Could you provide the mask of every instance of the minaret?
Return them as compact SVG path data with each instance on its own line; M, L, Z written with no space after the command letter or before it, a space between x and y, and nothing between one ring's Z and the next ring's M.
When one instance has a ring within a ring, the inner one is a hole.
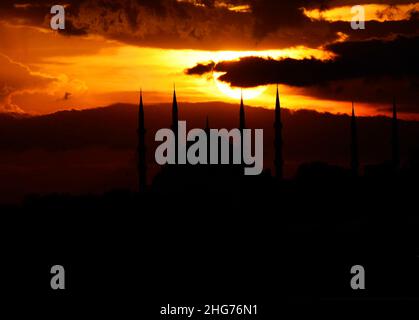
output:
M354 106L354 102L352 100L352 105L351 126L351 166L352 176L357 177L359 173L359 168L358 147L358 141L357 132L356 119Z
M240 121L239 126L240 130L242 133L243 135L243 131L245 128L245 113L243 101L243 95L241 92L241 96L240 113Z
M394 169L396 170L398 169L400 164L399 145L399 141L398 122L397 115L396 102L394 97L393 99L393 107L392 128L392 164Z
M171 128L175 135L175 163L178 163L178 107L177 103L175 87L174 88L173 94L172 111L172 124Z
M245 147L244 142L244 138L245 120L245 113L243 99L243 95L241 90L241 99L239 115L239 126L241 137L241 142L240 153L241 151L240 159L243 160L244 149Z
M206 123L205 128L204 130L207 136L207 164L210 164L210 135L209 118L207 114L206 119Z
M278 87L277 85L276 97L275 112L275 119L274 126L275 134L274 138L275 156L274 160L275 170L275 178L282 181L283 175L283 166L282 143L282 133L281 112Z
M146 157L145 134L146 132L144 122L144 110L142 96L142 89L140 92L140 99L138 115L138 151L138 180L139 188L140 192L146 190L147 183L146 170Z
M204 132L205 131L206 133L208 138L209 138L210 132L209 122L209 118L207 114L206 119L206 123Z

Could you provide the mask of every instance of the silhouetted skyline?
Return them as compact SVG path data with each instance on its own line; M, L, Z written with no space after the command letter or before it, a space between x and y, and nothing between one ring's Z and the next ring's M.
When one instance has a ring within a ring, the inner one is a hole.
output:
M138 166L139 190L142 191L146 189L147 185L147 179L146 170L147 166L146 161L146 148L145 137L146 131L145 126L144 105L143 107L142 89L140 92L140 98L138 116Z
M359 167L358 146L358 139L356 121L354 102L352 102L351 126L351 168L353 176L356 177L359 175Z
M282 135L281 106L280 108L279 90L277 89L275 104L273 124L274 132L274 158L273 162L275 170L274 176L278 182L283 179L283 161L282 146L283 142ZM144 115L142 95L142 90L140 94L138 129L139 134L138 136L139 142L137 143L143 147L138 149L139 155L138 170L138 174L140 178L139 183L139 190L145 190L146 183L147 179L144 159L146 147L144 145L145 138L144 121ZM360 164L359 158L358 141L358 136L354 102L352 102L350 121L350 165L350 169L353 177L358 177ZM395 100L394 98L392 108L393 112L392 123L391 141L392 161L393 168L398 168L400 159L399 148L398 123ZM171 127L175 135L175 144L176 164L178 159L178 120L179 122L178 106L175 87L173 93ZM243 97L241 94L239 108L239 129L242 134L246 127L245 122L245 110ZM209 132L209 121L207 115L204 130ZM243 135L241 138L241 150L243 150ZM144 132L141 136L140 132ZM143 149L143 154L140 153ZM208 159L210 158L208 153Z
M275 156L274 160L275 168L275 175L278 180L282 180L283 176L283 164L282 141L282 129L281 114L281 110L279 96L279 90L277 85L276 97L275 110L275 120L274 124L275 136L274 140Z

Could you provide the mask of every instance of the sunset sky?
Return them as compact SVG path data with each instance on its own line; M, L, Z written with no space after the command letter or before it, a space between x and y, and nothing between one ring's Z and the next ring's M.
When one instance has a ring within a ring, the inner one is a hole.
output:
M61 3L42 0L36 1L5 1L0 2L0 111L36 114L44 114L66 109L82 109L108 105L119 102L137 103L140 87L144 92L145 103L168 102L175 83L180 101L196 102L213 101L238 101L242 87L246 104L270 108L274 106L275 84L279 82L282 106L293 109L304 108L337 113L348 113L352 98L356 101L359 115L387 114L393 95L397 100L402 117L419 119L419 63L419 2L402 0L319 0L315 1L303 0L286 1L268 0L95 0L62 2L66 9L66 29L59 32L50 29L50 6ZM366 16L365 30L353 30L350 25L352 5L364 5Z

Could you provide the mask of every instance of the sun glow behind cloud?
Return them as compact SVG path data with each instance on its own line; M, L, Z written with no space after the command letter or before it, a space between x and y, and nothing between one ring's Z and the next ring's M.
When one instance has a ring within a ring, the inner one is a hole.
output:
M211 4L216 8L223 8L229 10L229 11L246 13L251 11L251 8L249 4L236 5L227 3L228 2L217 0L216 0ZM182 3L182 2L191 4L197 7L206 7L206 5L202 2L195 0L176 0L177 2Z
M362 5L365 11L365 21L369 21L374 20L382 22L387 21L397 21L409 19L411 12L419 10L419 3L412 3L410 4L392 5L392 6L384 4L366 4ZM351 21L354 15L351 11L352 6L343 6L325 10L313 9L302 9L305 15L313 20L323 20L331 22L338 21Z
M233 60L248 56L273 57L271 58L288 57L299 59L312 56L321 59L329 58L330 54L319 49L310 49L303 47L297 47L284 50L254 51L212 51L190 50L166 50L155 48L144 48L126 45L118 45L113 47L106 47L94 54L70 55L56 55L42 59L41 63L34 64L35 68L46 74L57 77L67 76L83 83L85 91L72 93L70 100L63 100L51 99L50 108L66 109L71 108L89 107L117 102L136 102L136 95L127 95L126 92L138 92L141 87L144 92L150 92L149 96L144 98L150 103L170 101L173 84L176 84L180 100L192 102L215 101L237 102L240 97L240 88L232 88L226 83L216 80L219 74L211 75L207 77L193 77L185 74L183 70L203 61L218 61ZM250 89L244 89L243 93L246 103L254 105L272 105L272 94L266 91L266 86ZM34 100L28 97L26 104L33 110ZM56 94L62 97L64 92ZM48 104L44 99L42 105Z
M197 102L216 101L239 103L241 88L232 88L226 83L215 80L221 75L217 73L202 77L186 75L184 70L204 61L217 62L236 59L249 56L270 57L275 59L288 57L296 59L311 57L318 59L330 59L332 54L321 49L315 49L299 46L281 50L239 51L230 50L216 51L148 48L121 44L116 41L105 40L99 36L87 38L68 38L49 32L41 32L36 29L24 27L18 28L7 27L6 32L25 41L11 42L8 55L17 61L23 61L32 70L59 80L44 89L22 92L12 96L13 102L26 112L35 113L49 113L59 110L88 108L108 105L120 102L137 103L139 88L143 89L145 102L149 103L170 102L174 82L178 92L179 101ZM334 112L346 111L346 102L324 101L308 96L296 88L280 85L281 103L285 108L306 108ZM258 106L273 108L275 100L275 86L263 86L242 90L246 105ZM77 43L83 42L83 50L75 48Z

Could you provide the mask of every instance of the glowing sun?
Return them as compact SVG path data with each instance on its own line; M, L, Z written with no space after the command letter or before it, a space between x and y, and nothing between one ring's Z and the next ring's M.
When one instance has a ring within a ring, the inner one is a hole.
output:
M228 84L222 81L218 80L218 78L224 73L220 72L214 72L213 74L213 78L218 90L224 94L229 97L237 100L240 99L242 92L243 94L243 100L252 99L258 96L264 92L266 88L265 86L261 86L253 88L247 88L242 90L241 88L234 88L232 87Z

